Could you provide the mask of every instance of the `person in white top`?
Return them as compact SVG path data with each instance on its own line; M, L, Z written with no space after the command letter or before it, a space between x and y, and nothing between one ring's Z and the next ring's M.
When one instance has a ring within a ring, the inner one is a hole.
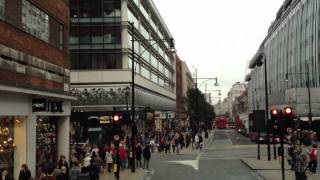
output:
M195 144L197 150L199 146L199 137L197 133L195 136Z
M91 158L90 153L87 153L85 159L84 157L83 165L84 167L88 167L90 164Z

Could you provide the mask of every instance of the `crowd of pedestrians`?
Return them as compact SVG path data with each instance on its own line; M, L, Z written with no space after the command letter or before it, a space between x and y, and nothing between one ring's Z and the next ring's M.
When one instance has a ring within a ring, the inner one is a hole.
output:
M318 150L318 146L314 140L314 135L316 134L311 131L303 130L289 130L289 135L287 136L288 142L288 162L290 166L291 164L291 170L294 170L296 178L296 180L306 180L307 178L307 173L311 174L312 175L318 175L317 172L317 162Z

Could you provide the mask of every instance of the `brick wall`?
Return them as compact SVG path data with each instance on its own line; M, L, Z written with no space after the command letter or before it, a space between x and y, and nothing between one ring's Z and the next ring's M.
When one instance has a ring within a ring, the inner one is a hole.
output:
M68 53L61 51L53 46L48 44L43 41L16 28L15 28L8 24L2 21L0 21L0 43L12 48L42 59L57 65L70 69L70 62Z
M24 86L34 88L39 88L43 89L56 90L63 91L63 84L52 81L42 79L37 77L29 76L25 76L25 75L6 70L0 69L0 82L4 82L13 85Z

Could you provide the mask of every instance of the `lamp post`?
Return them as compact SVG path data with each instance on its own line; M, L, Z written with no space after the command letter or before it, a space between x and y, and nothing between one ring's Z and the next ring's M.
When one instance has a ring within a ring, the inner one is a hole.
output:
M268 93L268 88L267 65L267 58L265 54L266 53L261 53L259 57L263 59L264 61L262 62L261 60L260 63L257 65L260 66L263 64L264 64L264 77L265 95L265 118L267 129L267 151L268 161L272 160L271 159L270 142L270 124L268 115L269 113Z
M145 50L138 55L140 56L147 50L155 44L158 42L156 40L150 39L145 40L135 39L135 30L134 23L132 22L128 22L131 26L132 39L131 40L132 47L131 48L131 56L132 60L131 65L131 77L132 75L131 84L132 88L131 89L131 120L132 136L131 140L132 148L132 159L135 160L135 141L136 131L135 112L135 98L134 100L135 94L135 68L134 64L135 60L135 53L134 49L135 45L134 42L137 41L149 41L156 41L157 42L153 44L145 48ZM161 39L158 41L169 41L170 43L170 50L172 50L172 52L175 52L174 45L174 39L172 38L168 39ZM135 163L133 163L131 167L131 171L134 172L135 172Z
M288 78L289 75L305 75L307 76L307 80L306 84L308 93L308 100L309 108L308 106L309 111L308 115L309 125L311 129L312 119L312 111L311 96L310 84L309 67L309 63L306 67L306 73L286 73L286 79L285 79L287 83L289 81Z

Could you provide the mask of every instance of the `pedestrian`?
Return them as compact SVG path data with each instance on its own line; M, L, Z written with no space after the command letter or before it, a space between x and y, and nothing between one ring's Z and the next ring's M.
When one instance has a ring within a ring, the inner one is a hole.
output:
M87 167L83 166L81 169L81 173L78 175L78 179L76 180L90 180L90 173L88 171Z
M10 175L9 174L7 169L4 169L1 174L1 179L0 180L13 180L13 177Z
M111 172L112 164L113 164L112 151L109 149L110 150L106 151L105 162L106 160L107 168L108 172Z
M70 180L70 179L67 173L67 168L64 166L61 167L61 172L56 176L56 180Z
M48 167L46 171L46 173L42 173L40 177L40 180L56 180L55 176L53 176L53 171L54 169L50 167Z
M83 161L83 165L84 167L88 167L90 164L91 159L92 159L90 155L90 153L86 153L86 156Z
M94 159L91 159L90 162L90 164L87 168L90 175L90 180L99 180L99 171L96 165L95 164Z
M126 150L123 144L120 144L119 148L120 162L122 168L123 170L126 166L126 156L127 158L126 154Z
M176 151L175 147L176 149L176 140L174 136L172 136L171 139L171 145L173 153L174 155Z
M143 156L144 160L143 167L145 170L146 166L148 170L149 168L149 163L151 156L151 152L148 145L145 145L145 148L143 150Z
M74 161L73 164L73 166L70 171L70 179L73 180L77 180L79 175L80 173L81 175L81 167L80 169L78 161Z
M142 152L142 147L140 143L138 143L136 147L136 166L142 168L141 158L142 154L141 156Z
M64 166L66 169L66 174L69 174L69 166L67 160L66 162L66 158L63 154L62 156L61 154L60 159L58 162L59 169L60 169Z
M194 142L195 140L195 148L198 149L199 145L199 138L198 134L196 134L194 140L195 138Z
M305 173L306 169L306 159L308 158L304 156L306 155L303 155L300 147L298 146L296 146L293 157L294 168L296 180L306 180L306 178L307 178Z
M310 160L309 165L310 172L314 175L316 175L317 165L317 152L318 154L317 144L313 144L311 149L310 150L309 156Z
M20 173L19 174L19 178L17 179L22 180L30 180L31 178L31 173L26 164L22 164L21 167Z

